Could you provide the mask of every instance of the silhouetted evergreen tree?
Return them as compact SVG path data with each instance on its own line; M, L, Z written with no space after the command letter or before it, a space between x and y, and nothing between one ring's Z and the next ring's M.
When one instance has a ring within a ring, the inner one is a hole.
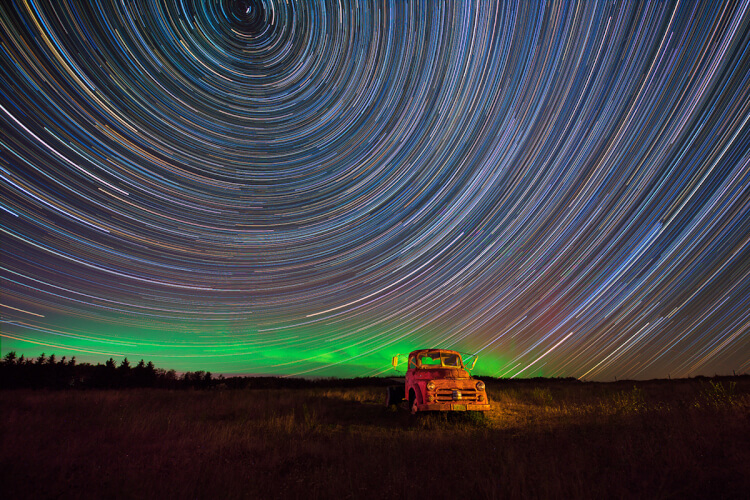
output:
M132 371L130 363L126 356L118 367L118 372L117 383L119 387L130 387L132 384Z
M9 351L0 362L0 388L15 387L16 385L20 369L16 357L16 351Z
M9 351L3 358L2 363L5 365L15 365L16 363L16 352L14 351Z
M156 386L157 380L157 376L156 369L153 363L150 360L146 365L144 377L145 379L145 385L148 387L152 387Z
M102 370L100 370L101 374L100 382L103 387L112 388L118 386L117 381L117 371L116 364L113 358L109 358L111 359L107 360Z
M132 367L132 384L137 387L146 387L145 373L146 369L144 360L142 358L133 369Z

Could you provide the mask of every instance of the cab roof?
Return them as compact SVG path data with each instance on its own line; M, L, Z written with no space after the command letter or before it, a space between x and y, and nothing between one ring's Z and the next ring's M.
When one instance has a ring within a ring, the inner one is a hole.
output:
M421 353L438 351L452 354L456 354L460 356L460 353L456 351L448 349L436 348L429 348L425 349L421 349L413 351L408 355L411 356L417 355Z

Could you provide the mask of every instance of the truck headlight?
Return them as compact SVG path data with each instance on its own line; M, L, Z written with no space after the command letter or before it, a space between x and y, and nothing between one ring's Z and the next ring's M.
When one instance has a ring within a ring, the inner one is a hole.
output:
M485 389L485 385L483 381L478 381L476 384L476 389L479 391L484 391Z
M436 388L436 386L434 382L433 381L429 381L426 386L426 389L429 391L434 391Z

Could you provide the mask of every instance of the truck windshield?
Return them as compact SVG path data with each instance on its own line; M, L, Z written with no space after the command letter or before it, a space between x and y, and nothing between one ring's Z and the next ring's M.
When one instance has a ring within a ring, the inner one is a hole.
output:
M419 355L418 358L420 365L424 368L440 368L442 367L457 368L461 366L460 356L457 354L438 351L430 351Z

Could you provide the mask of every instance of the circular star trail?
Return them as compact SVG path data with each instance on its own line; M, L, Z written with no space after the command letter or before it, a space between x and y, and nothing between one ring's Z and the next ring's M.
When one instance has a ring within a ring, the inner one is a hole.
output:
M0 6L2 246L2 350L36 355L43 351L100 361L104 356L142 357L176 369L314 376L386 374L391 355L423 347L446 347L479 355L478 372L501 377L570 376L588 379L637 378L740 372L750 370L750 4L746 2L402 2L257 0L237 1L13 1Z

